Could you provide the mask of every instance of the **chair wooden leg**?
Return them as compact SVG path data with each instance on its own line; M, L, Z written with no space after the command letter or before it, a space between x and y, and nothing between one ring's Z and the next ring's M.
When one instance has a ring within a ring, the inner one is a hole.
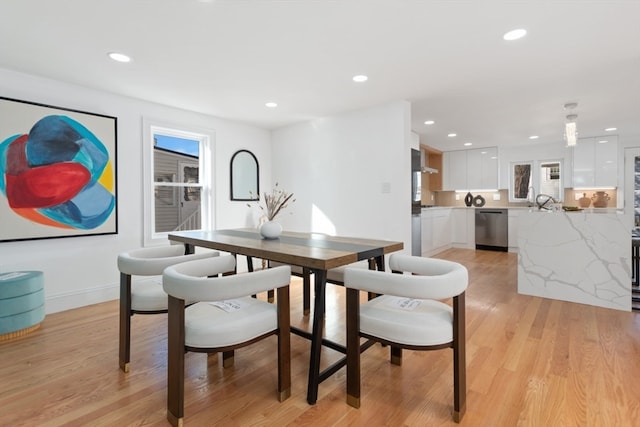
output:
M120 273L120 296L119 319L119 367L124 372L129 372L130 354L131 311L131 275Z
M229 368L234 366L234 350L230 350L222 353L223 367L224 368Z
M360 329L359 290L348 288L346 290L346 310L347 324L346 328L347 332L346 342L347 372L347 404L355 408L360 408L360 340L359 333Z
M182 426L184 415L184 377L185 341L184 319L185 315L184 306L184 301L170 296L168 296L168 356L167 363L168 367L167 384L167 418L171 425L175 427Z
M291 396L291 357L290 334L290 303L289 286L277 288L278 331L278 400L282 402Z
M368 261L368 266L369 270L375 270L384 271L384 257L380 258L369 258ZM368 301L371 301L381 295L373 292L368 292L367 295Z
M311 290L310 292L311 286L311 277L310 279L311 274L310 270L304 268L303 271L303 315L307 317L310 313L311 297L310 298Z
M390 346L390 363L399 366L403 365L402 364L402 349L401 347L393 346L394 345Z
M267 300L269 303L273 303L274 301L274 294L275 296L274 290L270 290L268 291L267 292Z
M453 417L455 422L459 423L462 419L466 410L466 344L465 321L465 292L453 298L453 307L454 311L453 326L454 388L454 408Z

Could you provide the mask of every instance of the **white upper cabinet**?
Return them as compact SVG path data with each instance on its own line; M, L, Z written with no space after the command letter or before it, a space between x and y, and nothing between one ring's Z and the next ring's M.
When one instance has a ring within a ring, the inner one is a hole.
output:
M498 190L498 159L496 146L486 148L467 150L467 163L468 167L467 178L467 188L474 190Z
M481 190L498 189L498 159L496 146L488 148L443 152L443 190Z
M618 163L618 145L616 136L608 136L606 137L581 138L573 148L573 184L574 188L617 187Z
M443 190L447 191L458 190L463 190L467 189L467 150L461 150L459 151L451 151L443 153Z

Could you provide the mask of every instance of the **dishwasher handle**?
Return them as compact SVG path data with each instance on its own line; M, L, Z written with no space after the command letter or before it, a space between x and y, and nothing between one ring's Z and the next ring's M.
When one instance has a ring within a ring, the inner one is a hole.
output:
M481 210L477 212L479 213L486 214L505 214L506 212L499 210Z

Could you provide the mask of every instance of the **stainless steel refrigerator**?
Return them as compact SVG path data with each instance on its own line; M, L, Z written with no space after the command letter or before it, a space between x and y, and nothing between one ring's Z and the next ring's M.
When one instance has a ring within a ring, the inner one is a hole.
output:
M415 256L421 256L421 173L421 162L420 151L412 148L411 153L411 234L412 232L411 254Z

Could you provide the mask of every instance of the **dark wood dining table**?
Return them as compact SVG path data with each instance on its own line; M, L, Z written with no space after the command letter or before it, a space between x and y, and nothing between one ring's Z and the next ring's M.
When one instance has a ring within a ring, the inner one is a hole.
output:
M370 264L380 270L385 268L384 255L403 249L403 242L348 237L332 236L314 233L284 232L278 239L264 239L255 228L204 231L186 231L172 232L168 235L169 240L185 244L188 251L194 251L197 246L227 252L235 256L242 255L247 257L249 271L253 270L252 261L253 257L308 268L314 275L314 309L311 333L292 327L292 333L310 339L311 343L307 400L309 404L316 404L319 384L345 365L346 361L344 357L321 372L320 363L321 349L323 345L346 354L346 348L342 345L323 338L323 321L325 313L325 293L328 270L364 260L371 260Z

